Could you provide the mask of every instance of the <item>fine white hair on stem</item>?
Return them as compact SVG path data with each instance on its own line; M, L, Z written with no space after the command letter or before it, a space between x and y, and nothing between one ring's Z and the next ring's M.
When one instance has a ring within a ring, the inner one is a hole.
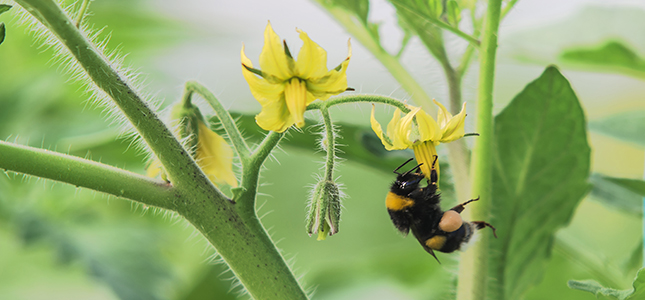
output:
M88 95L87 103L94 107L100 108L111 126L117 126L120 130L120 137L130 141L136 149L144 153L151 153L150 149L142 140L132 125L106 93L97 86L64 45L43 25L33 17L25 10L15 7L19 25L26 25L27 29L35 36L36 43L43 49L50 49L55 53L49 63L56 66L59 71L68 75L68 81L79 81ZM79 31L88 41L94 45L94 49L106 62L109 66L117 72L124 83L134 90L139 97L154 111L157 111L162 103L150 95L141 92L144 86L144 82L142 76L132 68L124 64L125 55L121 55L118 47L111 50L107 48L111 34L103 34L107 27L96 29L82 21ZM67 15L72 19L79 13L73 3L65 7L61 5L62 1L57 1Z

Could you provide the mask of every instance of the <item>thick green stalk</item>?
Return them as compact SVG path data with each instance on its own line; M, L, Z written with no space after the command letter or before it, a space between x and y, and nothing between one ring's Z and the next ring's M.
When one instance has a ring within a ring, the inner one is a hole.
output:
M95 84L109 95L137 130L162 163L174 187L173 199L171 208L191 222L211 243L252 297L256 299L307 299L306 294L264 230L256 217L245 217L239 213L235 203L231 201L216 188L211 183L188 153L174 137L170 131L127 82L104 58L102 54L84 36L74 25L70 18L52 0L15 0L52 32L72 54ZM254 198L257 185L257 178L261 164L275 144L266 143L267 149L259 149L253 159L259 163L251 164L254 168L245 171L242 186L253 186L242 195ZM68 168L51 171L55 173L68 171ZM244 180L253 181L246 184Z
M500 21L501 5L502 0L489 0L484 25L479 61L480 63L478 89L478 98L476 116L476 131L481 135L475 142L472 154L471 174L473 198L480 197L477 205L470 208L471 220L488 220L492 198L491 186L492 182L492 157L494 137L494 121L492 112L493 104L493 92L498 30ZM487 294L487 288L489 276L488 267L488 246L492 235L487 232L481 232L482 237L476 245L462 254L463 261L467 263L460 265L458 293L458 299L462 300L471 299L485 299ZM469 266L468 261L472 261L473 265Z
M102 90L109 95L136 129L162 163L173 184L185 183L190 184L195 181L192 174L201 174L202 180L207 180L197 165L188 153L175 138L170 131L121 74L106 61L103 54L91 43L84 36L65 13L53 0L15 0L52 32L71 53L95 84ZM213 193L219 194L221 199L225 198L219 191L213 188Z
M259 170L269 155L272 149L275 148L284 135L284 133L279 133L271 131L258 146L249 158L241 160L244 167L242 177L242 182L241 187L237 189L237 194L234 198L238 206L238 211L245 219L257 221L258 219L255 208L257 192L259 181ZM258 223L252 222L253 226L260 226L256 228L265 233L265 229Z
M326 5L325 1L317 0L354 38L355 38L378 59L389 72L407 92L417 105L429 105L432 99L426 92L412 75L405 69L396 56L389 54L371 34L364 24L355 22L352 14L343 9L330 5Z
M52 151L14 144L0 141L0 168L14 172L32 175L99 191L119 197L129 199L146 205L169 209L173 207L174 195L173 187L167 183L124 170L100 163Z

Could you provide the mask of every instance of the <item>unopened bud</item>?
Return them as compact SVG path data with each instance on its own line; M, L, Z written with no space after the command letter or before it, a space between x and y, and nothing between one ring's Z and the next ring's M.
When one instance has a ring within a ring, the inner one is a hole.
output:
M314 188L310 202L306 228L309 235L318 234L318 240L324 240L327 235L332 235L338 232L338 228L341 211L341 197L338 185L332 181L326 180L320 180Z

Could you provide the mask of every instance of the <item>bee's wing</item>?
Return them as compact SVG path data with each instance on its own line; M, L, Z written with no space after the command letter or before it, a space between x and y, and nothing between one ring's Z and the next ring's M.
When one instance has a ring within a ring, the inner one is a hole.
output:
M412 228L412 232L415 237L419 242L424 249L425 250L433 256L437 261L437 262L441 264L441 263L435 254L433 249L428 246L427 247L426 241L429 239L425 239L421 237L420 236L417 232L413 226Z

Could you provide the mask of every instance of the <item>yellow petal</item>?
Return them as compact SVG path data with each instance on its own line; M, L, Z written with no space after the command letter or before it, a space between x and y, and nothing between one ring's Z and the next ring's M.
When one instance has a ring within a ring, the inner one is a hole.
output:
M347 89L347 79L346 72L351 56L351 44L348 40L348 56L338 67L329 71L320 77L311 77L307 78L307 88L317 99L324 100L328 99L330 96L339 94L343 92Z
M232 169L233 153L231 148L222 137L209 129L203 122L199 122L198 127L199 131L198 136L198 144L196 154L196 159L198 164L213 183L217 185L225 183L233 187L237 187L237 181Z
M399 147L404 146L407 148L417 141L410 140L410 135L412 131L412 122L415 116L422 108L418 107L411 111L402 118L397 126L394 136L391 136L393 140L394 145Z
M416 119L421 142L422 141L434 141L432 142L438 141L441 137L441 131L439 126L435 120L423 110L420 110L416 115Z
M393 116L389 123L388 122L387 131L387 136L391 139L396 136L398 130L398 126L400 122L401 116L401 111L397 108L394 112Z
M434 99L433 98L433 102L440 108L438 112L437 123L438 123L440 128L445 128L447 124L452 117L452 116L445 107L440 103Z
M270 131L283 132L292 125L294 124L293 119L287 107L285 100L281 98L281 100L268 103L262 107L262 111L255 117L256 122L262 129Z
M155 157L150 163L147 168L146 173L147 176L153 178L157 177L162 171L163 166L159 160Z
M326 51L310 39L304 31L298 29L297 31L300 33L300 37L303 42L303 45L299 52L297 61L296 62L296 76L303 79L323 77L327 72L327 55Z
M285 89L285 96L286 105L291 116L293 120L297 127L303 127L305 124L304 117L304 113L306 109L307 103L307 94L306 83L297 78L293 78L286 84Z
M372 130L373 130L382 142L382 143L388 151L394 150L393 145L389 142L387 137L384 134L381 126L377 121L375 118L375 107L373 104L370 120Z
M447 122L446 126L442 128L442 137L439 142L447 143L459 139L465 135L465 131L464 126L465 126L466 108L466 104L464 101L461 112L453 117Z
M273 31L270 21L265 29L264 38L264 45L260 57L260 66L263 72L274 76L283 81L291 78L294 74L290 67L290 58L286 56L280 37Z
M246 67L252 68L253 66L252 61L244 54L244 44L241 51L242 71L245 78L253 95L262 106L267 105L269 102L278 101L283 97L284 88L284 84L273 84L255 74L247 69Z
M417 163L424 163L420 167L422 172L426 178L430 179L432 166L434 162L435 157L437 154L436 149L434 143L430 141L428 141L412 146L415 156ZM437 175L439 175L439 165L438 160L435 164L435 168L437 172Z

